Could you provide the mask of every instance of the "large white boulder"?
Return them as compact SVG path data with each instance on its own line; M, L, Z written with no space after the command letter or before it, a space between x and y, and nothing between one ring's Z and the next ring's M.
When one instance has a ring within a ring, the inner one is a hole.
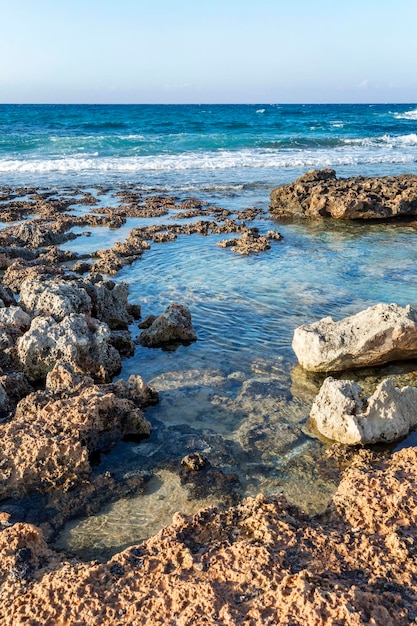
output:
M362 389L355 381L338 380L328 377L324 382L311 409L310 418L318 431L327 438L347 445L366 444L394 441L408 434L417 424L417 388L407 386L400 389L395 386L391 379L386 379L380 383L372 395L362 400L360 396Z
M310 371L323 372L342 371L348 369L384 364L391 361L417 358L417 311L410 306L402 307L396 304L388 304L380 303L359 313L336 322L329 316L315 323L298 327L294 332L292 347L302 367Z

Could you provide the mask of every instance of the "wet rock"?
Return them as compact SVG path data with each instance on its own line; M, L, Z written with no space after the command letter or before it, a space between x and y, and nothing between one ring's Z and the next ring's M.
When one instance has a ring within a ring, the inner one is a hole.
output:
M111 332L110 343L121 355L130 357L134 355L135 349L135 344L131 337L130 330L114 330Z
M181 460L181 465L188 471L198 471L204 468L207 462L207 461L199 452L187 455Z
M278 187L271 192L271 200L270 211L278 217L331 217L341 219L387 219L413 216L417 214L417 175L406 175L369 178L361 177L338 179L334 170L327 169L308 172L292 183Z
M231 251L243 255L249 255L249 254L262 252L270 248L270 239L279 240L283 238L279 234L274 231L269 231L266 237L263 236L255 232L249 232L245 233L238 239L223 240L217 243L221 247L230 247Z
M72 271L78 274L83 274L91 272L91 267L92 267L90 263L82 261L77 261L71 268Z
M107 381L121 369L121 361L119 353L111 344L111 333L107 325L95 319L79 314L70 314L58 323L53 317L38 317L34 319L29 330L18 340L17 345L18 356L26 374L32 381L43 377L51 370L58 361L66 361L72 365L76 372L92 375L95 379Z
M368 444L394 441L408 434L417 424L417 413L415 409L417 401L417 388L411 387L396 388L391 379L387 379L380 383L374 393L365 399L360 398L361 387L353 381L336 380L329 376L324 382L311 410L310 417L318 431L327 438L347 445Z
M11 289L0 284L0 299L5 307L14 306L17 304L13 293Z
M126 282L116 283L111 280L104 280L100 274L91 274L88 278L76 284L85 289L89 296L92 304L91 313L92 316L106 323L113 330L117 330L126 329L133 320L133 316L130 314L128 300L129 286Z
M148 315L143 321L138 324L139 329L146 329L150 328L150 327L157 318L157 316L155 315Z
M318 322L295 329L292 345L294 351L300 363L306 370L318 372L329 372L383 364L391 361L417 358L417 311L410 306L402 307L396 304L378 304L335 323L331 317L324 318Z
M158 347L175 342L187 344L198 339L192 324L190 311L186 306L178 304L170 304L162 314L155 319L149 327L140 334L139 340L141 344L147 347Z

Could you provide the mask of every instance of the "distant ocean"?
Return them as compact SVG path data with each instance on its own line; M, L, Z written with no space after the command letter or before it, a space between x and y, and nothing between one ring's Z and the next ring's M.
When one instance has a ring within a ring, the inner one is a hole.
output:
M261 105L0 105L0 184L56 184L123 182L139 184L144 187L191 192L239 190L244 186L267 190L278 183L290 181L310 168L333 167L342 175L366 174L370 175L406 172L417 172L417 104L337 105Z

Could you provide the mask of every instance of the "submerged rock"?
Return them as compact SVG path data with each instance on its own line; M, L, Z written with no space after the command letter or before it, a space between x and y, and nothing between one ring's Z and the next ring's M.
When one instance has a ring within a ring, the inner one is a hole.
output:
M308 172L290 184L282 185L271 192L271 200L270 211L278 217L331 217L341 219L384 219L413 216L417 215L417 176L411 174L407 175L367 178L361 176L347 179L336 179L336 171L329 169Z
M359 313L336 322L330 316L312 324L301 326L295 329L292 345L294 351L302 367L309 371L322 372L340 371L356 368L383 364L391 361L417 358L417 311L410 306L402 307L396 304L388 304L380 303Z
M79 314L70 314L58 323L53 317L37 317L33 320L29 330L18 340L17 345L18 356L26 374L32 380L43 378L54 366L59 361L65 361L71 364L76 372L90 375L99 380L108 381L121 369L121 359L119 353L111 344L111 332L107 325L95 319Z
M391 379L386 379L380 383L374 393L366 399L360 398L361 388L355 381L338 380L328 377L323 384L311 410L310 417L318 431L327 438L346 445L369 444L394 441L408 434L417 424L417 388L408 386L401 389L395 386Z
M160 316L156 317L150 326L140 334L139 340L141 344L147 347L159 347L171 343L183 343L188 344L197 339L192 323L190 310L185 306L178 304L170 304Z

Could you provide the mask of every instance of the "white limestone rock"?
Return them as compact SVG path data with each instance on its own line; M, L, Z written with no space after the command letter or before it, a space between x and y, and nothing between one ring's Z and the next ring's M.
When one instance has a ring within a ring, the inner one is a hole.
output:
M18 306L8 306L10 307L0 308L0 326L7 327L11 327L22 330L26 330L30 325L31 321L31 317L24 311Z
M92 304L90 298L85 289L79 287L67 281L47 280L26 280L21 284L20 297L20 303L26 311L34 316L42 315L51 316L57 321L61 320L66 316L72 313L90 313Z
M44 377L54 366L59 361L65 361L73 366L75 373L88 374L99 380L108 381L121 369L121 359L117 350L110 344L111 334L107 325L95 319L79 314L70 314L58 323L53 317L35 317L29 329L17 342L17 348L18 356L26 374L30 379L34 380Z
M329 316L313 324L301 326L295 330L292 345L294 351L303 368L310 371L321 372L343 371L349 369L383 364L391 361L417 358L417 311L410 306L402 307L396 304L380 303L357 314L336 322Z
M391 379L386 379L380 383L373 394L365 399L360 398L361 388L355 381L338 380L328 377L324 382L311 409L310 418L319 432L327 438L347 445L368 444L395 441L407 435L417 424L417 388L407 386L400 389L395 386Z

